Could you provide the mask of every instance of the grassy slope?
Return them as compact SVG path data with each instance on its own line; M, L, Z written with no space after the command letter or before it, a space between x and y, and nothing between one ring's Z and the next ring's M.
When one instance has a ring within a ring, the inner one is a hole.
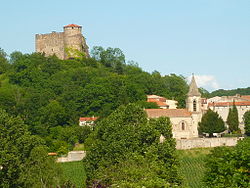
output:
M83 163L82 161L78 161L76 162L72 162L60 163L62 168L65 179L69 180L73 183L79 188L85 188L86 186L85 182L86 180L86 175L83 167Z
M178 152L180 159L180 172L183 177L183 187L194 188L201 188L202 186L202 179L205 169L204 165L206 156L210 151L212 149L206 148L198 148L200 149L183 150L179 150Z

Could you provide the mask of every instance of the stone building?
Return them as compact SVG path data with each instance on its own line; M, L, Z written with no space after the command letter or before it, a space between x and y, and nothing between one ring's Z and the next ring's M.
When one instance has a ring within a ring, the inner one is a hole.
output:
M177 108L177 104L178 102L174 100L169 100L164 97L159 96L155 95L147 95L147 102L153 102L157 104L160 108L165 109L175 109Z
M64 31L62 32L54 32L47 34L36 34L35 41L36 47L36 52L44 53L46 56L55 55L59 58L62 59L66 59L73 58L79 56L79 52L83 53L87 57L89 57L89 54L88 47L85 40L84 36L82 34L82 27L78 25L74 24L71 24L64 26Z
M194 76L193 75L192 80L189 89L188 95L186 101L186 109L145 109L146 113L149 118L158 118L162 116L167 117L169 117L173 127L172 126L173 133L173 137L177 139L185 139L198 137L198 124L201 120L202 115L201 100L201 95L196 84Z
M233 107L233 105L235 105L238 111L239 124L239 128L240 128L242 133L244 133L244 122L243 117L245 113L246 112L250 110L250 96L248 95L238 95L234 96L224 96L218 97L218 96L208 99L207 100L207 108L208 108L218 113L222 118L226 125L227 116L228 118L229 109Z

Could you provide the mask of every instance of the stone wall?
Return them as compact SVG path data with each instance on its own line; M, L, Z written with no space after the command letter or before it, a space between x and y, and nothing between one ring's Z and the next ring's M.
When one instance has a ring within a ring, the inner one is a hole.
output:
M58 58L63 59L64 59L64 33L62 32L53 32L49 34L37 34L36 37L36 52L46 53L45 54L46 56L50 56L55 54Z
M183 139L177 139L176 142L176 149L183 149L200 148L214 147L223 146L234 146L236 145L238 140L243 139L240 137L222 137L220 138L201 138Z
M66 157L59 157L57 160L57 162L67 162L80 161L86 156L86 152L84 151L70 151Z

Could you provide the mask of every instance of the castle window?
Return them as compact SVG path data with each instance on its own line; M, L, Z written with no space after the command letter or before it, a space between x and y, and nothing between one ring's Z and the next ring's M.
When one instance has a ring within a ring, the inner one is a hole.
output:
M183 121L181 124L181 128L184 132L185 128L185 123Z
M197 107L196 100L194 100L193 103L193 111L196 112L197 111Z

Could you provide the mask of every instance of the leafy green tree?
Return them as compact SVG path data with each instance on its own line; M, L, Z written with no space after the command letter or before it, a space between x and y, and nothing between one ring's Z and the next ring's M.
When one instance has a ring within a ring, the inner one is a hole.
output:
M4 50L0 48L0 74L2 74L6 72L9 68L10 67L7 59L7 55L4 51Z
M0 165L1 166L0 173L0 187L42 187L50 185L57 185L60 175L58 168L55 163L53 158L51 158L47 155L47 151L45 146L43 140L37 136L32 136L28 131L27 127L20 118L12 117L8 115L4 110L0 110Z
M250 136L250 111L249 111L245 112L245 113L243 117L244 121L244 125L245 133L246 135Z
M199 122L199 128L198 128L200 133L209 133L210 138L211 137L213 133L218 133L222 132L227 129L226 128L222 119L218 114L218 113L213 111L209 109L202 117L201 122Z
M210 187L212 188L216 187L225 188L232 188L239 187L246 188L250 187L250 138L246 138L238 143L235 147L220 147L213 149L207 158L206 163L206 172L204 176L204 180L206 187Z
M85 144L87 151L87 155L84 162L87 171L88 183L89 185L96 184L110 186L115 184L120 186L135 185L137 180L139 180L137 186L146 186L159 187L159 184L172 186L181 184L177 171L177 163L175 149L175 142L172 136L171 124L169 118L152 119L148 122L145 112L139 107L134 104L130 104L125 107L123 105L109 116L100 121L95 127L94 132L90 134ZM160 138L161 134L165 137L165 141L160 144ZM130 165L131 173L128 173L126 165ZM120 177L116 175L120 173ZM141 168L145 171L139 170Z
M229 109L229 111L227 119L227 123L229 127L229 130L230 132L239 131L239 122L238 115L238 111L234 103L233 106L233 107Z

